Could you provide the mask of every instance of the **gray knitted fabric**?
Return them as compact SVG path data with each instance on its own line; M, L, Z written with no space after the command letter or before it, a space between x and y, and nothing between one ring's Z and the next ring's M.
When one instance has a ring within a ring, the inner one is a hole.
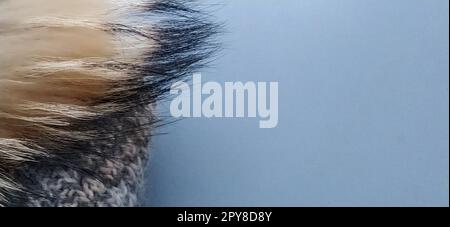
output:
M82 206L95 207L124 207L139 206L141 189L146 163L148 159L148 146L150 135L149 130L142 130L131 133L121 132L126 134L117 136L113 139L92 145L100 152L107 152L113 154L109 157L104 159L100 159L92 157L86 157L82 160L83 166L94 170L94 175L82 172L78 170L60 166L52 167L37 167L29 166L23 169L21 174L26 187L31 188L33 193L28 196L25 206L40 207L78 207ZM119 132L123 131L124 125L144 125L151 122L150 109L134 116L114 121L113 127L116 127Z

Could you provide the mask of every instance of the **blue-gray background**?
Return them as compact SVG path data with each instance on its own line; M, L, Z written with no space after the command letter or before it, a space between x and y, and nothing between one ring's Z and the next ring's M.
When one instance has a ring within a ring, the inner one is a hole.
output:
M278 128L267 130L258 129L258 119L187 119L159 130L170 134L155 137L152 147L152 158L148 173L146 198L149 205L156 206L421 206L449 206L449 0L231 0L222 2L215 12L217 19L226 22L228 32L221 37L226 47L213 67L202 72L205 79L216 81L280 81L280 120ZM221 3L217 0L203 3ZM167 105L162 105L163 110L168 111Z

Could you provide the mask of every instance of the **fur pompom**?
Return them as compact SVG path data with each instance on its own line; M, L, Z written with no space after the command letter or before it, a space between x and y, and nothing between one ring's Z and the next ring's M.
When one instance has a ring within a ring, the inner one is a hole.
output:
M0 206L23 205L30 194L47 196L38 189L28 187L30 165L33 169L64 168L95 176L97 169L84 163L86 157L101 160L118 154L111 150L125 141L121 139L138 135L147 136L156 121L150 107L165 96L174 80L180 80L205 64L207 59L218 49L213 39L219 27L210 22L208 17L196 9L196 3L180 0L73 0L69 1L53 0L5 0L0 2ZM147 146L144 138L139 146ZM100 145L111 149L99 149Z

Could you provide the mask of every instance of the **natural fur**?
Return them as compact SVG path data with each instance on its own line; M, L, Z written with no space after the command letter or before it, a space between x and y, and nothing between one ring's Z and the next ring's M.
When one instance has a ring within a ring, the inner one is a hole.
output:
M15 177L23 166L33 164L43 167L53 165L79 169L88 173L89 169L77 164L84 155L107 157L109 152L98 152L92 144L125 133L148 129L153 123L128 126L120 132L108 126L111 122L135 116L131 113L153 104L165 96L173 80L180 80L204 64L218 46L211 40L218 27L209 22L208 18L194 7L194 2L179 0L66 0L0 0L0 201L0 205L12 205L28 193L35 193Z

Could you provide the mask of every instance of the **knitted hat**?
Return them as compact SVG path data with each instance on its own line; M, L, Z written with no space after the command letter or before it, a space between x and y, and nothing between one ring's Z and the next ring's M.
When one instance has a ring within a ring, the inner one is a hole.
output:
M165 97L173 83L180 80L204 66L205 60L213 54L218 47L212 39L218 28L189 0L132 0L128 1L106 0L77 0L71 1L49 0L15 0L11 1L0 1L0 83L0 206L140 206L141 185L148 156L149 143L152 131L162 119L156 117L153 109L157 102Z

